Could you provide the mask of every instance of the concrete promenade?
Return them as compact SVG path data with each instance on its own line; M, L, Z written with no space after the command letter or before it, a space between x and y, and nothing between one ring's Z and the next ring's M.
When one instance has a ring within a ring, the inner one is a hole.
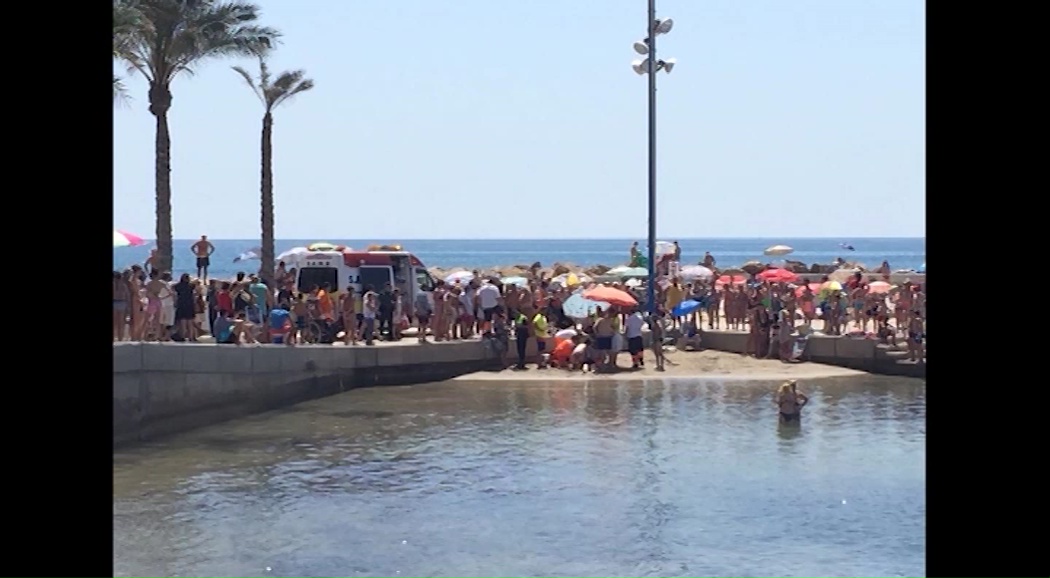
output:
M404 385L438 381L500 365L484 343L477 341L419 344L413 338L394 343L381 343L373 347L249 345L240 346L188 343L115 343L113 347L113 421L114 445L144 440L338 393L359 387L382 385Z
M860 370L882 375L895 375L922 378L926 378L926 363L918 364L909 362L901 339L902 349L895 351L878 344L877 340L837 336L813 335L808 340L802 359L807 361ZM743 353L746 347L748 334L744 332L730 331L703 331L702 348L726 352Z

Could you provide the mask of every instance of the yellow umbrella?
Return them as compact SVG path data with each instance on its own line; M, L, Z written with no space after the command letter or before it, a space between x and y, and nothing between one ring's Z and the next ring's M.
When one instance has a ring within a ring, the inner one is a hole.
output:
M566 287L572 287L580 283L579 279L575 273L570 272L566 279Z
M821 286L818 294L822 299L826 299L829 294L833 292L842 291L842 285L837 281L828 281Z

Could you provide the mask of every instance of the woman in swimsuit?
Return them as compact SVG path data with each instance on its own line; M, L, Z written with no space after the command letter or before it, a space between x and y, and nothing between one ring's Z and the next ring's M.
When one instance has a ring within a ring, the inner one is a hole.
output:
M907 343L909 360L915 362L924 362L923 342L926 336L922 316L920 311L914 310L912 314L908 327L908 336Z
M147 302L145 313L144 339L155 340L160 340L161 335L162 291L167 289L167 284L161 280L161 271L154 269L149 274L150 280L146 285L145 290Z
M115 271L113 273L113 337L114 341L124 341L125 327L132 297L130 281L130 271L126 270L122 273Z
M782 423L799 423L800 421L802 408L808 403L808 397L797 391L797 382L793 379L782 384L779 388L775 398L775 402L779 409L779 418Z

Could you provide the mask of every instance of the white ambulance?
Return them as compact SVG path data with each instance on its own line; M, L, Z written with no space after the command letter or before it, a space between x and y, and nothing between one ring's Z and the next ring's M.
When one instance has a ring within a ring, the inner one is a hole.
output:
M330 285L333 293L340 294L350 289L359 295L366 285L378 292L389 282L392 288L400 289L404 305L410 310L417 294L421 292L431 293L436 283L419 258L398 245L388 246L371 245L365 250L357 250L343 246L318 243L305 247L297 248L280 255L290 273L294 267L296 275L296 290L306 294L315 286Z

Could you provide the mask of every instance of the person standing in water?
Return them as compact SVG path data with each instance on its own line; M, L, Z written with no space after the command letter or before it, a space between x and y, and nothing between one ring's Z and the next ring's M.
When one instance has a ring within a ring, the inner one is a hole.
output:
M802 393L797 391L797 382L793 379L782 384L778 390L775 401L779 408L779 417L782 423L799 423L802 409L808 402L808 397Z
M208 240L206 235L202 235L200 239L190 248L196 257L197 275L203 282L207 282L207 272L210 265L210 255L215 251L215 247Z

